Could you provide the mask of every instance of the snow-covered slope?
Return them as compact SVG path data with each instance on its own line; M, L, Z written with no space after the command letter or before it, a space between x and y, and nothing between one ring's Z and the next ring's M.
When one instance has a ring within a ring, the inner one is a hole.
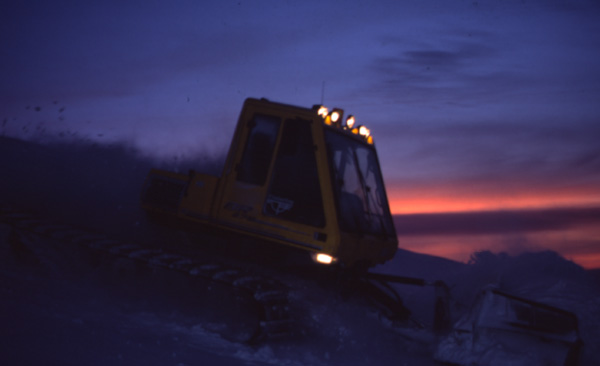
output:
M177 302L166 304L159 290L144 293L144 297L131 295L131 281L139 281L130 274L115 280L115 268L90 267L74 258L75 253L55 241L21 233L17 238L7 225L0 225L0 318L3 325L0 331L0 364L99 364L198 365L210 364L235 365L282 364L287 365L433 365L433 344L406 339L379 321L372 309L354 301L347 301L308 280L290 279L293 309L298 318L298 334L290 339L253 346L243 345L223 339L212 330L225 325L221 320L196 322L194 316L179 310ZM149 240L154 233L138 207L139 191L147 171L158 163L149 161L121 146L94 146L82 144L39 145L0 137L0 204L103 232L123 240ZM584 344L583 365L600 365L600 289L596 280L580 267L551 252L531 253L514 257L486 252L475 254L471 264L465 264L401 250L395 258L374 271L436 280L443 279L451 288L455 318L466 311L482 286L492 283L517 294L573 311L579 318ZM398 286L407 304L424 323L430 322L433 295L430 288ZM198 162L160 162L172 169L216 170L217 163L198 158ZM14 240L20 241L24 249L15 251Z

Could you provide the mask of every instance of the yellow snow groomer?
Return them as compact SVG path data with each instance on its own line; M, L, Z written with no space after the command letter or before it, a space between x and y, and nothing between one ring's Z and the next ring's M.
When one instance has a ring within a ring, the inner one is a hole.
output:
M397 239L391 216L381 171L372 136L366 127L357 125L353 116L345 118L341 109L328 110L321 105L305 108L258 99L249 98L244 103L221 176L215 176L192 171L188 175L154 169L148 174L142 194L142 206L147 211L169 215L185 221L211 225L278 244L299 248L309 252L316 261L323 263L339 262L347 266L367 267L390 260L397 250Z

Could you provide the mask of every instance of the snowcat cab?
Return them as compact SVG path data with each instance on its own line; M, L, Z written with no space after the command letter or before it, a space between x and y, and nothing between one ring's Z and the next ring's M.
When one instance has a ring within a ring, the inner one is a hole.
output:
M212 225L230 231L242 233L259 239L302 249L311 253L315 260L322 263L340 262L347 266L366 267L385 262L393 257L397 248L397 240L378 159L370 132L365 126L357 126L352 115L343 120L343 111L339 109L328 110L321 105L305 108L249 98L244 103L221 176L217 177L192 171L188 175L153 169L147 177L142 195L142 206L146 211L170 215L182 220Z

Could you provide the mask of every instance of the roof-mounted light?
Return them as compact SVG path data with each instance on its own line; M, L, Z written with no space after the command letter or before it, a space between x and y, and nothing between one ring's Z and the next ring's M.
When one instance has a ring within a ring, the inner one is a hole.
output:
M364 138L366 142L372 145L374 141L372 136L371 133L370 129L364 126L360 126L356 129L358 130L358 134Z
M312 109L318 112L316 113L321 116L321 117L325 119L329 113L327 108L325 106L319 105L314 105Z
M346 128L351 129L354 127L356 121L354 116L352 115L351 115L346 119L345 126Z
M343 110L338 108L334 108L329 114L325 121L327 125L333 125L339 127L341 126L341 122L343 117Z
M367 127L363 126L359 126L358 129L358 134L365 138L365 139L369 137L370 135L370 131Z
M345 121L343 120L344 110L335 107L331 112L324 106L320 105L313 105L312 109L322 118L325 125L332 126L362 137L368 144L373 144L373 138L370 131L367 127L360 125L356 126L356 118L352 115L348 116Z
M333 123L337 123L340 119L341 117L340 113L336 110L333 110L331 113L331 120Z

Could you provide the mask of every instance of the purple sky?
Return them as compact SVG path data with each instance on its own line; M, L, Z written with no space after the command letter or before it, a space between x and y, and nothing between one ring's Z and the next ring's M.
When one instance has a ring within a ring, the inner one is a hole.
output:
M436 0L390 1L145 1L21 1L0 5L0 134L23 138L66 139L72 136L104 142L120 141L133 144L146 154L164 157L199 154L222 155L228 146L242 102L246 97L259 97L308 107L321 102L323 88L325 105L341 107L371 128L377 144L394 213L407 213L504 209L600 206L600 2L589 0L454 1Z

